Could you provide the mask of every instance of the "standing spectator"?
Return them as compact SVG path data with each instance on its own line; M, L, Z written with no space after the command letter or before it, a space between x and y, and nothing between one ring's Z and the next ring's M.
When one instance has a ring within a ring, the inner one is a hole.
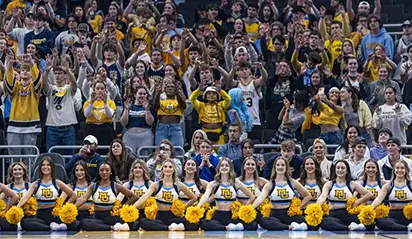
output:
M210 140L206 139L201 142L200 147L200 154L196 155L194 158L195 161L198 166L198 168L200 179L206 180L208 182L213 181L216 173L216 168L219 162L219 158L215 155L214 156L213 146Z
M103 160L102 158L96 151L98 147L98 141L95 136L89 135L87 136L86 136L83 142L84 142L84 146L80 149L78 154L73 155L69 162L66 164L65 169L68 176L70 178L73 171L73 168L76 162L81 160L88 164L88 171L91 178L91 179L95 179L98 174L98 166Z
M375 147L374 147L370 149L370 153L371 159L378 160L382 159L383 158L388 155L387 148L387 142L389 138L393 137L393 135L391 131L389 129L385 128L381 128L379 131L378 136L378 141Z
M11 101L11 109L9 122L7 130L7 139L8 145L36 145L37 137L38 133L41 133L42 129L40 125L40 118L38 109L40 93L41 93L42 83L38 68L34 63L30 56L24 55L22 63L20 67L19 79L18 81L13 66L18 63L10 53L6 57L7 66L6 71L6 89ZM18 148L10 148L8 152L12 155L34 154L31 149L22 150Z
M393 57L394 45L392 37L387 33L385 28L382 27L383 24L379 15L371 15L368 19L368 26L371 32L363 38L361 45L361 60L366 61L369 57L374 51L375 44L381 44L386 50L386 54L392 61Z
M159 143L159 144L154 155L154 158L149 159L147 162L147 166L149 170L149 174L152 181L157 182L161 180L162 174L162 165L164 161L168 159L173 161L177 172L177 177L180 178L182 174L182 161L176 158L176 153L175 149L173 145L169 140L165 139Z
M381 105L385 104L385 95L384 91L387 86L391 86L395 88L397 93L396 95L396 99L397 103L402 101L402 97L399 86L398 82L394 81L395 80L390 79L390 69L387 65L383 64L379 66L378 70L379 78L378 80L373 82L369 85L370 99L368 102L372 109L374 109Z
M112 124L114 115L116 108L115 102L107 98L107 91L106 84L101 81L95 81L93 85L93 91L89 100L84 103L83 109L86 120L87 127L86 128L86 134L94 136L99 139L101 145L109 145L115 137L113 128Z
M229 91L228 93L231 99L231 103L229 107L229 109L227 113L228 117L228 121L229 121L231 125L233 123L240 124L242 128L241 140L248 138L248 133L252 128L253 127L252 122L249 116L246 105L243 99L242 92L242 90L238 88L235 88L230 90Z
M238 177L241 173L241 168L242 162L240 162L240 158L242 154L240 142L241 131L241 127L242 126L233 124L229 126L228 133L229 137L229 141L227 144L221 145L218 149L218 156L221 157L225 157L230 159L233 163L235 171Z
M37 51L40 56L40 57L44 59L47 54L52 54L51 49L55 48L54 47L55 41L55 33L51 31L45 29L44 25L46 21L44 16L40 13L33 16L34 23L34 27L33 31L26 33L25 37L24 38L24 46L25 48L31 43L35 45L37 49Z
M116 139L111 142L110 146L107 160L110 162L113 167L114 172L116 177L116 181L120 182L123 181L127 180L129 178L129 174L131 171L131 167L136 158L132 153L128 153L125 145L120 139Z
M367 77L369 82L373 82L379 79L379 70L381 66L382 65L386 65L389 71L395 71L397 66L396 65L387 55L386 52L387 51L384 46L378 43L374 46L373 50L373 54L369 55L365 62L363 66L363 71L364 73Z
M74 99L77 89L76 79L70 68L62 66L57 66L53 68L54 78L54 85L49 83L49 74L51 73L53 57L49 55L47 55L46 70L43 76L43 92L48 98L48 110L46 124L47 128L46 135L46 152L52 147L56 145L75 145L76 141L75 128L73 127L77 122L75 104L75 99ZM67 79L69 80L70 84L66 84Z
M279 156L286 160L289 164L289 168L291 169L292 178L296 179L300 177L300 172L303 160L303 158L298 155L295 154L296 150L296 144L291 140L286 140L281 143L280 148L280 155L276 155L272 156L266 164L265 166L264 173L264 178L269 179L272 173L272 170L274 166L274 162Z
M257 170L259 176L263 176L263 175L265 168L265 163L264 159L262 155L254 155L254 143L251 139L247 138L247 139L242 140L241 145L242 155L240 160L242 163L242 164L246 163L244 161L252 158L256 163L256 172Z
M400 70L400 65L401 67L403 63L408 61L409 59L410 61L409 55L407 50L412 43L412 22L411 20L407 20L402 23L402 30L403 32L402 37L395 42L395 51L394 60L398 65L398 70Z
M70 15L67 19L67 29L69 30L63 31L56 37L55 42L55 46L60 54L60 56L66 55L68 51L71 46L78 42L79 42L79 38L77 34L77 28L79 23L77 19L74 15Z
M25 16L23 24L23 27L16 27L16 24L19 20L19 16L24 15L22 11L17 8L13 10L12 17L7 25L6 29L5 29L10 39L16 41L18 44L16 55L19 56L23 55L25 51L25 44L24 39L26 34L32 31L33 31L34 23L33 18L33 14L32 12L28 12Z
M409 159L402 155L401 154L401 142L398 138L394 137L392 137L388 139L387 143L388 155L378 161L378 164L380 168L380 172L381 172L385 180L390 180L392 175L393 167L399 160L403 160L404 161L408 164L409 168L409 177L412 177L412 163Z
M395 87L390 86L385 87L385 104L377 108L373 115L373 127L376 129L384 128L388 128L400 141L402 145L406 145L407 141L405 128L409 126L412 120L410 111L406 105L396 102L396 96L395 96L397 92Z

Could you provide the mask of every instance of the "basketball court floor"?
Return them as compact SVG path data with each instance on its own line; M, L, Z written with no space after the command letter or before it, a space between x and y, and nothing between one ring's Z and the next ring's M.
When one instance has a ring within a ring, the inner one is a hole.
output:
M46 232L18 232L0 232L0 238L25 238L46 239L50 238L55 239L76 239L80 238L99 239L125 239L129 238L150 239L232 239L275 238L284 239L288 238L299 239L330 239L334 238L343 239L347 238L354 239L370 239L374 238L385 239L412 239L412 233L402 232L383 232L379 231L371 232L328 232L324 231L310 232L271 231L262 231L231 232L220 231L216 232L205 232L201 231L197 232L146 232L144 231L132 232L54 232L50 233Z

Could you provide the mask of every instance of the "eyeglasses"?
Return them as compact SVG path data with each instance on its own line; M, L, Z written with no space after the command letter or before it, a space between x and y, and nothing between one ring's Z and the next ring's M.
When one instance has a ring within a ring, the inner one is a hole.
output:
M166 151L171 151L171 149L165 146L159 146L159 151L163 151L161 150Z

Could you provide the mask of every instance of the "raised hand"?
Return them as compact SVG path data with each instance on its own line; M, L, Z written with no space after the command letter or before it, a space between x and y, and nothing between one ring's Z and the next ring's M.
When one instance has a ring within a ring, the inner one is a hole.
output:
M381 107L377 107L375 111L375 112L379 118L380 115L381 117L382 112L382 108Z
M291 105L289 100L285 97L283 100L283 103L286 108L286 109L290 109L290 105Z
M53 56L49 54L47 54L46 57L46 72L50 72L52 68L53 64Z
M394 112L398 114L401 113L401 104L397 103L396 102L394 109L392 110L396 111Z

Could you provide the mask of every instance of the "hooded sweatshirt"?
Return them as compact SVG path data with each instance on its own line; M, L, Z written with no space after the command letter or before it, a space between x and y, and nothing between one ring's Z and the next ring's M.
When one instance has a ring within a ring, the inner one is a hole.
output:
M368 59L368 56L374 52L374 47L378 44L379 44L383 45L386 50L386 54L390 59L394 59L393 58L394 45L392 37L387 33L385 28L381 28L380 32L376 35L372 35L372 33L370 33L363 38L361 45L361 59L364 61Z

